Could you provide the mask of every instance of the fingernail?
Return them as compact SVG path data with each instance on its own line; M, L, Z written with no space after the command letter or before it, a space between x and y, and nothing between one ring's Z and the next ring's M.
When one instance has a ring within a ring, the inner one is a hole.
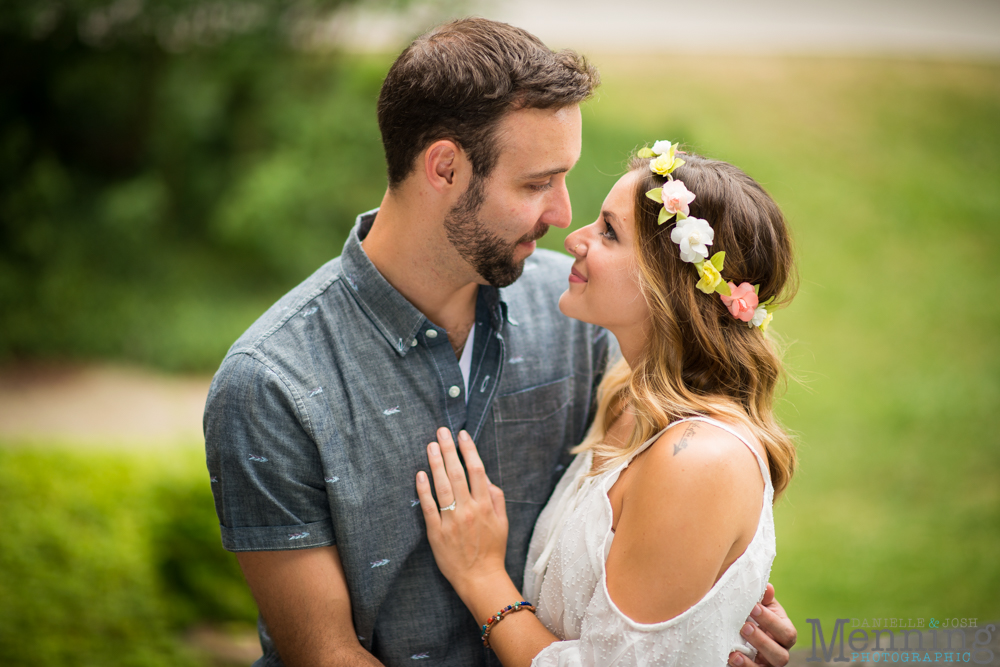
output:
M469 440L470 438L469 434L464 429L459 432L459 438L463 440Z
M439 454L439 446L437 442L433 442L428 445L428 451L429 455L433 455L435 456Z
M418 471L417 476L418 483L419 482L424 482L426 479L426 475L424 471Z
M741 654L737 654L731 659L729 664L733 667L740 667L744 664L744 660Z
M741 634L746 637L750 637L754 631L754 626L750 623L746 623L741 630Z
M751 612L751 616L755 618L759 616L762 612L762 607L758 604L756 604L753 608Z

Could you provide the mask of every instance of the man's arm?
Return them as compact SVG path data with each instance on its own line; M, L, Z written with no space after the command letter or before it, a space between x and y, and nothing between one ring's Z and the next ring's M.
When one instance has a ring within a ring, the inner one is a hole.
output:
M359 645L353 624L351 606L345 575L336 547L329 546L304 549L280 551L239 551L236 556L285 667L317 667L380 666L380 662Z

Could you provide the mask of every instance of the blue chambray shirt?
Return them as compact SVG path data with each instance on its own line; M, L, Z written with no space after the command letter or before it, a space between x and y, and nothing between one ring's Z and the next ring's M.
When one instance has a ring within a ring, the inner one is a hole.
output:
M528 543L536 519L589 423L593 390L616 345L603 329L564 317L557 309L558 297L566 287L571 258L539 249L527 260L522 278L507 288L480 287L469 396L446 332L433 324L382 277L360 246L375 218L375 211L360 215L340 257L329 262L277 302L231 347L211 385L204 420L207 460L224 547L232 551L297 549L336 544L349 586L355 627L362 645L386 665L412 665L414 660L459 667L500 664L479 640L479 626L435 565L414 486L416 472L428 469L425 450L439 426L468 430L473 436L490 479L505 491L510 529L506 565L516 585L521 587ZM282 665L262 622L260 632L264 655L257 666Z

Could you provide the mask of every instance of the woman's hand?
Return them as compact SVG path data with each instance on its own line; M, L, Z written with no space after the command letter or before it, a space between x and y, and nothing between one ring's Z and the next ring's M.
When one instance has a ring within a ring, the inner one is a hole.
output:
M416 485L426 523L428 538L439 568L467 605L477 592L499 580L509 579L504 566L508 528L503 491L490 482L472 439L464 430L458 434L459 448L469 473L468 484L449 430L441 427L437 434L439 442L431 442L426 449L438 502L433 498L427 474L422 471L417 474Z

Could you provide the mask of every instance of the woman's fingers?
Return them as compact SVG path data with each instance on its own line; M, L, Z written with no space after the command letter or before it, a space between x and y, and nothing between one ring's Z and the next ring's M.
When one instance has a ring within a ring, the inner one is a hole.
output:
M454 443L450 431L446 428L440 428L437 432L441 455L443 459L448 479L450 481L451 491L455 500L459 503L467 501L469 497L469 486ZM441 496L439 491L439 501Z
M499 487L490 483L488 486L488 490L493 505L494 513L506 524L506 509L505 498L503 490Z
M427 450L428 462L433 478L433 482L437 498L437 505L442 508L451 506L455 499L451 483L448 476L440 445L436 442L433 442L428 445Z
M416 483L417 492L429 534L435 534L440 528L440 516L437 505L431 492L430 481L427 475L424 471L417 472Z
M472 497L480 501L484 501L490 497L490 482L486 474L484 465L479 455L471 436L463 429L458 435L459 448L464 459L469 481Z

